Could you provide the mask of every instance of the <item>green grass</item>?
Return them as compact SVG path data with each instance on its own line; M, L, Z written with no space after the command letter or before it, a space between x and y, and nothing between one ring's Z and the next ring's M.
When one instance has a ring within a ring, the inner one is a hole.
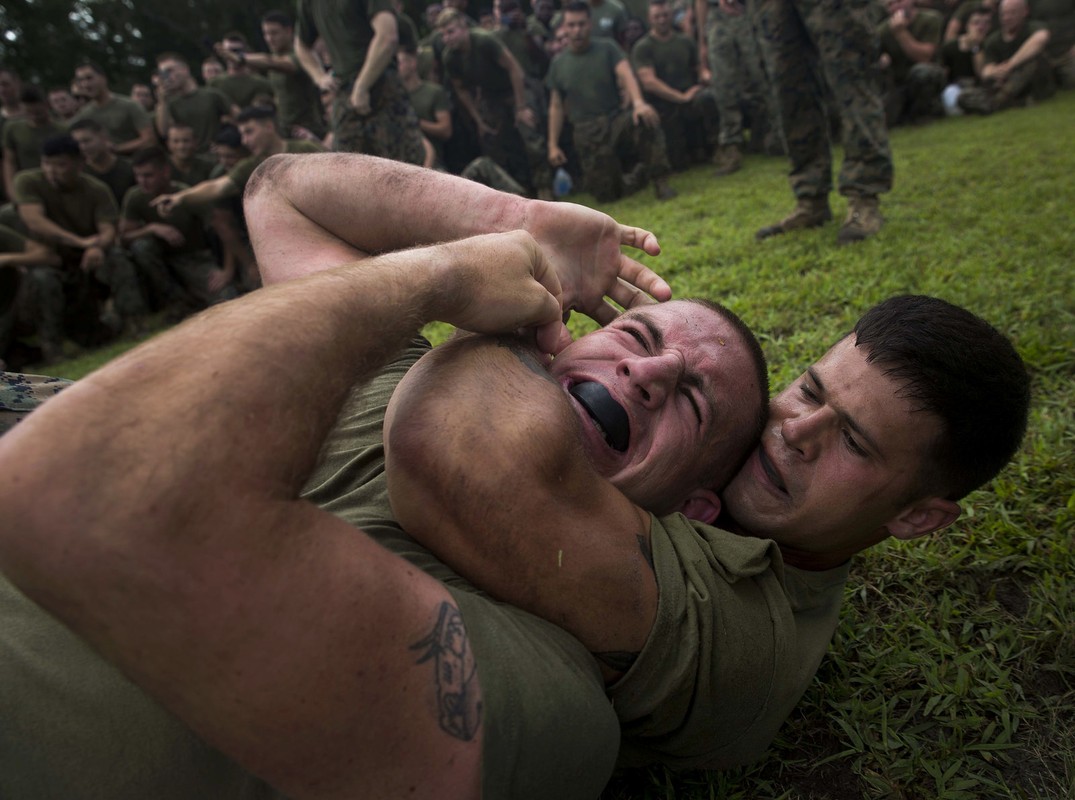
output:
M916 542L884 545L855 559L840 628L817 678L763 763L722 773L645 770L618 775L605 798L924 798L1075 798L1075 309L1075 138L1075 92L1044 104L987 118L957 119L892 133L897 185L881 204L887 221L881 236L849 248L835 247L836 225L756 244L753 231L783 216L792 204L782 159L748 158L742 172L716 181L702 167L672 179L681 197L660 205L647 192L606 207L618 219L656 231L666 252L650 262L669 279L678 295L709 295L731 306L760 333L772 366L773 386L779 389L824 351L871 304L898 291L934 294L969 307L1011 336L1034 373L1034 402L1029 434L1015 461L991 485L967 498L964 517L951 529ZM53 372L77 378L119 351L109 351L62 365ZM845 204L836 197L834 211L840 218Z

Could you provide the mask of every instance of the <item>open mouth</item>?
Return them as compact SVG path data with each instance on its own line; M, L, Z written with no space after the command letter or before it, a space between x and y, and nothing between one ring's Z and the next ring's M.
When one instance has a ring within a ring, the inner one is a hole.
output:
M619 452L625 452L629 444L630 436L630 425L628 416L624 408L614 400L606 388L595 381L576 384L569 389L569 393L575 398L586 411L609 446Z
M759 446L758 451L759 461L767 477L779 491L788 494L787 489L781 476L768 457L765 451L764 447Z

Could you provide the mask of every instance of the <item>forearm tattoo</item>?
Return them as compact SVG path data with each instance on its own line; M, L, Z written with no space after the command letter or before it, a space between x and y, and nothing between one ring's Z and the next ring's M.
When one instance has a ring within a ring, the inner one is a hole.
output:
M475 737L481 721L482 703L476 673L476 665L460 612L452 603L442 602L437 621L429 635L412 645L409 649L425 651L415 664L433 660L435 668L435 679L440 727L451 736L469 742Z

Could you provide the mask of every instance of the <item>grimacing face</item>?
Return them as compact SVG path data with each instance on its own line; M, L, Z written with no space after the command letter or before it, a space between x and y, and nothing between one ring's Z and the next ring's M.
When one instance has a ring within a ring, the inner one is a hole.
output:
M900 396L901 383L884 374L883 368L866 362L867 353L856 347L853 334L838 343L770 403L770 416L758 446L721 494L725 511L747 533L776 540L785 554L836 558L836 563L890 535L910 539L929 530L910 530L909 508L915 506L921 473L942 425L935 415L914 411L911 402Z
M761 395L754 364L743 339L728 321L706 306L686 301L674 301L628 312L605 327L576 340L554 359L549 372L568 394L579 421L583 445L596 470L639 505L658 514L679 510L695 489L714 489L714 473L719 472L726 477L738 464L752 443Z

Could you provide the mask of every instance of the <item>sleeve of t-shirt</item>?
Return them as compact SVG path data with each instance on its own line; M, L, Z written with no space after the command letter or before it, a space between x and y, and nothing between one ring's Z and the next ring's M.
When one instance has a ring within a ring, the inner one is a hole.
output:
M434 112L443 111L450 111L451 107L450 100L447 92L442 85L436 85L436 90L433 94L433 100L432 107Z
M39 190L44 179L34 180L35 176L27 172L16 173L14 184L14 201L16 205L25 204L45 204L45 199Z
M922 26L921 35L918 39L921 42L936 45L940 44L943 31L943 19L938 14L930 14L927 18L927 22Z
M645 36L634 44L631 54L632 65L636 71L642 68L655 68L654 56L651 42Z
M218 112L218 117L225 116L231 112L232 102L227 96L218 90L212 89L214 90L209 90L213 93Z
M132 100L128 105L129 113L133 125L136 130L141 131L153 124L149 115L141 105Z
M239 161L226 176L233 182L241 193L244 189L249 179L259 162L256 157L252 156Z
M135 201L138 187L133 187L128 189L123 198L121 206L121 219L133 222L142 222L144 218L141 213L140 207Z
M365 0L367 20L371 23L375 16L380 13L385 12L392 13L395 17L395 10L391 0Z
M22 235L8 227L0 225L0 252L7 253L16 253L23 252L26 248L26 239Z
M93 187L92 200L94 207L94 216L96 223L105 222L114 223L118 220L119 212L115 199L111 191L105 184Z

